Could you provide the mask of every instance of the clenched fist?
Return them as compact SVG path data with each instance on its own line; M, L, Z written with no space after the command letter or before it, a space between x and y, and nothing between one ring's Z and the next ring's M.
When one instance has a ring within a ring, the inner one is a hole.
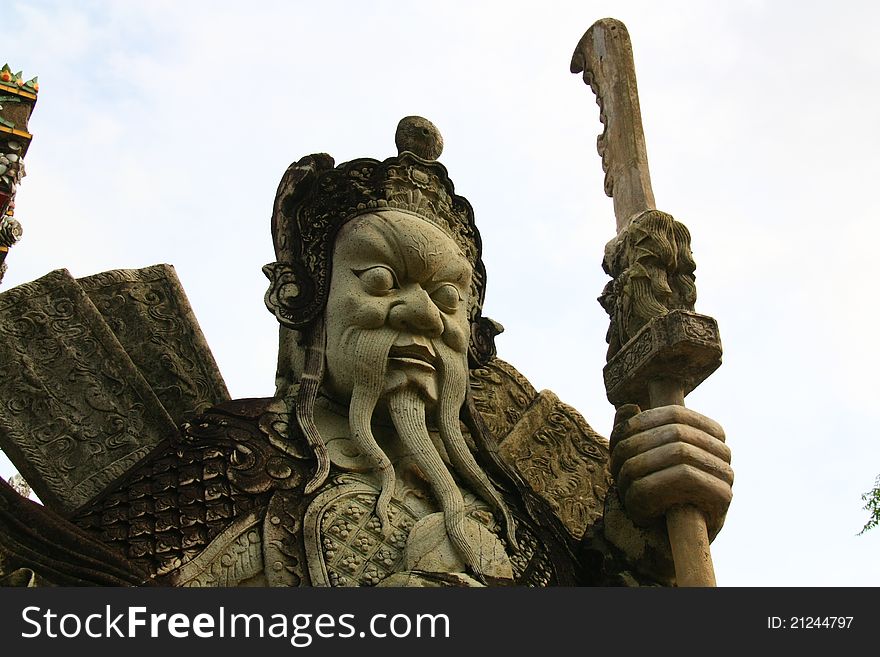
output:
M730 466L731 453L725 442L725 433L717 422L683 406L664 406L641 412L637 405L623 405L618 410L610 440L611 454L611 468L626 512L637 525L647 526L677 505L692 505L704 513L710 540L720 529L732 497L733 472Z

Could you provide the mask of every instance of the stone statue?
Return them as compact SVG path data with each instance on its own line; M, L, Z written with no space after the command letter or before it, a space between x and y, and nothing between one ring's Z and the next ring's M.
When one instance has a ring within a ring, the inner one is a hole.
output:
M289 167L281 181L273 208L272 231L277 261L263 268L271 283L264 301L281 325L276 394L273 398L231 400L170 266L110 272L77 281L62 270L0 295L0 443L47 507L28 502L0 481L0 577L4 583L305 586L668 585L676 583L662 515L675 505L692 504L703 514L711 538L720 530L731 496L730 452L719 424L682 406L620 407L609 446L575 411L547 391L538 393L513 366L497 358L494 339L502 327L481 314L487 280L473 210L438 161L443 139L430 121L408 116L397 129L398 155L385 160L359 159L336 166L328 154L308 155Z

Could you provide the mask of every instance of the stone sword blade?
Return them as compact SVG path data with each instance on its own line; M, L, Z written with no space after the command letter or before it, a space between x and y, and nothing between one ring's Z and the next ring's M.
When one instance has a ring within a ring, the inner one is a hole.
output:
M656 208L651 183L630 37L624 24L616 19L606 18L595 22L581 38L573 54L570 69L572 73L583 73L583 78L595 94L604 128L596 143L605 175L604 190L613 200L618 237L606 247L606 253L637 218ZM676 506L666 513L666 522L679 586L716 586L704 515L694 506ZM670 371L670 363L682 364L703 360L689 342L674 344L662 338L655 341L642 371L651 373L646 381L629 381L630 387L645 387L651 408L675 404L684 405L684 395L693 385L684 386L680 373ZM638 334L621 348L617 356L631 355L638 350ZM710 365L699 362L696 366L701 372L697 384L717 366L714 356ZM665 322L663 315L645 325L642 336ZM691 320L678 310L665 316L676 323ZM631 367L626 378L633 379L637 369ZM671 360L662 353L672 351L675 357ZM619 406L620 400L611 399Z
M650 178L631 43L627 29L623 23L615 19L605 18L594 23L581 39L576 48L571 63L571 73L583 73L583 78L595 94L600 110L600 119L604 126L603 133L597 138L597 147L605 174L604 190L613 200L618 234L634 219L645 210L656 209Z

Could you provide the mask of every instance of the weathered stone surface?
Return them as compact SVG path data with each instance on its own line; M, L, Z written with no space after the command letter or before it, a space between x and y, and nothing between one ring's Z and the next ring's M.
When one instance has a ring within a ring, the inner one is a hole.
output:
M536 398L538 393L527 379L510 364L498 358L494 358L484 366L470 371L470 388L475 406L480 413L485 424L497 442L501 443Z
M193 587L224 587L237 586L250 581L265 583L262 540L260 535L261 513L252 512L239 518L231 524L194 558L188 561L173 573L168 582L174 586Z
M583 79L593 90L600 108L600 119L605 129L596 142L605 175L604 188L607 195L613 198L618 232L624 228L632 218L646 209L655 207L647 161L647 155L630 37L625 26L618 20L607 18L596 22L581 38L573 54L570 67L571 73L583 73Z
M212 409L187 426L179 439L164 442L159 451L152 459L131 470L125 483L83 509L72 518L73 522L98 540L109 546L164 584L205 585L236 585L245 561L230 560L253 542L236 541L253 529L253 522L243 519L255 513L260 517L268 499L266 493L276 481L280 488L302 480L301 474L291 472L286 482L274 479L267 471L282 458L270 445L262 424L276 424L283 419L273 412L268 400L253 399L230 402ZM197 562L177 572L179 568L199 558ZM241 527L240 533L229 527Z
M78 280L113 332L151 387L174 422L179 424L216 404L229 399L228 391L172 265L161 264L142 269L109 271Z
M652 191L630 38L624 23L608 18L595 22L579 41L572 58L571 71L580 74L595 93L604 130L597 143L605 176L605 193L613 197L617 237L606 245L603 268L614 279L606 286L599 300L610 316L608 363L604 375L608 397L617 407L632 404L649 413L653 409L684 405L684 397L720 364L720 346L714 320L686 312L693 310L696 292L689 230L670 215L657 211ZM683 443L649 467L638 454L623 468L639 472L638 494L625 494L627 511L633 518L665 513L678 583L685 586L715 586L706 523L707 516L717 525L723 517L731 498L732 471L729 466L729 452L724 456L704 454L683 457L691 450L676 423L666 431ZM646 431L635 441L648 452L654 448ZM702 418L689 414L687 423L702 424ZM723 434L709 437L723 442ZM672 451L680 455L677 459L667 456ZM707 467L692 467L696 461Z
M613 404L640 403L647 408L649 382L658 378L673 378L680 386L684 395L690 392L720 366L722 350L716 321L710 317L682 310L674 310L651 320L609 360L603 371L608 398Z
M0 294L0 419L0 444L43 502L57 512L69 515L104 491L152 452L159 442L176 431L174 423L82 289L66 270L57 270L36 281Z
M102 542L158 584L184 586L270 585L295 586L629 584L650 580L653 557L642 531L603 512L610 482L608 444L573 410L547 391L540 394L513 367L495 358L491 340L501 327L481 315L485 281L479 236L468 201L456 194L443 166L407 151L384 161L360 159L334 167L328 155L309 156L289 167L278 188L272 224L277 261L264 268L271 281L265 304L283 326L275 398L226 401L185 422L179 434L168 417L161 446L77 510L71 521L92 540ZM12 329L48 304L58 314L55 296L78 298L61 302L61 316L35 322L46 331L26 344L48 354L44 387L70 395L89 387L71 375L53 344L61 340L74 353L83 340L92 347L77 373L109 359L93 345L115 345L116 355L134 352L128 373L140 367L179 420L224 391L189 309L169 270L160 267L133 272L110 272L84 281L111 328L73 280L56 275L22 299L44 296L8 317ZM667 421L637 430L635 419L652 420L637 411L631 423L615 434L629 455L664 474L680 466L679 449L654 451L653 437L669 435ZM634 472L628 460L625 481L644 490L653 472ZM115 372L90 386L101 394L110 383L129 380ZM705 419L685 416L691 430L705 432ZM713 447L723 436L698 435L695 442ZM603 520L626 541L607 542ZM14 391L0 393L18 409ZM89 315L87 327L73 310ZM7 552L26 565L14 547ZM669 441L684 443L674 431Z
M443 147L443 138L436 126L425 118L418 116L403 117L399 123L395 135L395 141L399 154L408 151L425 160L437 160L442 153Z
M94 539L45 507L23 497L0 478L0 586L34 586L49 585L70 586L103 585L119 586L144 584L147 576L111 548Z
M552 392L542 391L499 446L501 456L520 471L534 490L541 494L560 518L573 537L580 538L586 529L602 517L605 495L611 481L607 466L609 450L607 441L596 433L576 410L560 401Z

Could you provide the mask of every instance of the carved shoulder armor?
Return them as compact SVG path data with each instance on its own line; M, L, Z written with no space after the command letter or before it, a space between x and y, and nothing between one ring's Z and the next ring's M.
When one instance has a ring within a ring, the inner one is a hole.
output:
M472 371L471 388L476 406L499 445L502 458L520 472L532 488L544 498L562 521L573 538L580 539L586 530L602 518L606 493L612 481L608 470L609 448L607 440L596 433L575 409L561 401L550 391L537 392L513 366L495 357L487 366Z

